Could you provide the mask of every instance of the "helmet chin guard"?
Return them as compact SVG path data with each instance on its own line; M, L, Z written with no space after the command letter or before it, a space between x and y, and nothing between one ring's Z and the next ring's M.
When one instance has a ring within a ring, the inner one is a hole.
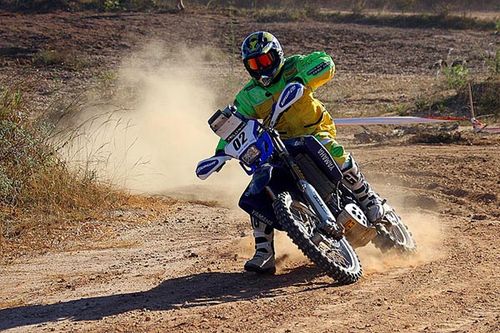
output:
M257 80L260 84L266 87L270 85L274 78L265 76L261 76L261 78Z
M268 32L263 31L259 31L251 34L244 39L241 49L243 62L250 75L260 84L268 87L279 74L283 65L285 60L283 51L281 45L275 36Z

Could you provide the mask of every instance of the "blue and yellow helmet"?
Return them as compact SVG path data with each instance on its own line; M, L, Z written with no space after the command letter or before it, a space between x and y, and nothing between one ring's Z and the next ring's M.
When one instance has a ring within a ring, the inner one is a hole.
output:
M241 51L243 60L245 67L251 76L264 86L268 86L279 74L285 60L283 50L277 38L268 32L260 31L253 33L246 37L242 44Z

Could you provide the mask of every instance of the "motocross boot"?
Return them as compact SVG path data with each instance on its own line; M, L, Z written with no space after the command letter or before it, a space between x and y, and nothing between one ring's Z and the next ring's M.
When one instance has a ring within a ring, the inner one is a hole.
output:
M274 235L274 229L261 221L254 217L251 217L254 239L255 237L255 253L253 257L245 263L244 268L246 271L250 271L260 273L274 274L276 270L275 266L274 245L273 239Z
M348 158L341 168L344 177L343 180L344 185L351 190L359 201L364 212L371 223L375 223L379 222L385 213L384 207L385 199L383 199L376 193L372 190L370 185L365 179L358 166L350 154Z

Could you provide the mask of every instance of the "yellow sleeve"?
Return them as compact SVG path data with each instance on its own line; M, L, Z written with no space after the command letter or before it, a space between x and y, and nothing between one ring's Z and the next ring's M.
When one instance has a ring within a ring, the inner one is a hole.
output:
M308 86L314 91L319 87L323 85L333 78L335 71L335 65L332 59L329 55L324 52L314 52L310 54L301 58L297 66L298 72L296 76L300 78L306 86Z

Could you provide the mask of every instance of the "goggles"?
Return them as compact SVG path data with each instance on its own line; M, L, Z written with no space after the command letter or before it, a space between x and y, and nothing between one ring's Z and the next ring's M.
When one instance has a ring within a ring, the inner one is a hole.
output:
M266 53L253 58L247 59L246 61L248 66L251 70L255 71L263 69L267 69L267 68L272 66L274 61L274 58L271 53Z

